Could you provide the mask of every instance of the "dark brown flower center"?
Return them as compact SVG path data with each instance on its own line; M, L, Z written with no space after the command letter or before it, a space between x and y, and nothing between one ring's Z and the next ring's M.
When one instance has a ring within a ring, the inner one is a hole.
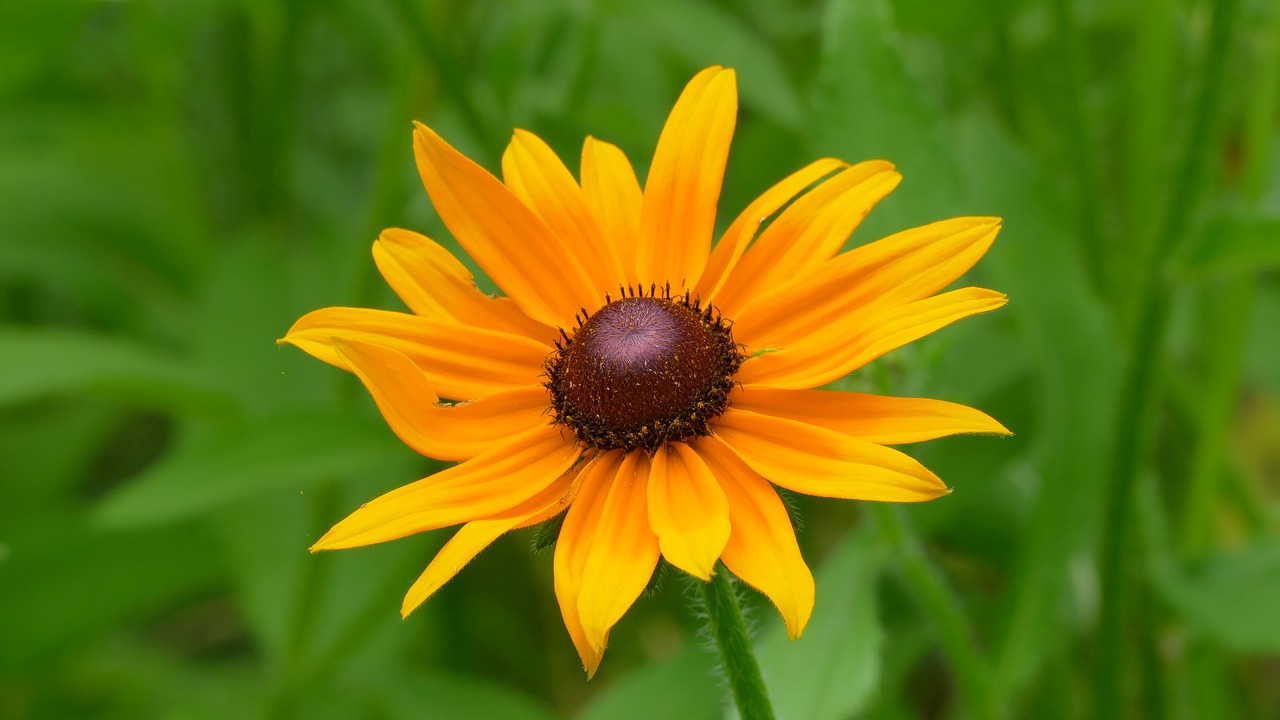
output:
M728 325L710 306L704 307L687 295L672 297L668 291L651 288L649 295L628 290L628 296L611 301L581 322L571 337L566 332L545 364L556 422L569 426L582 443L601 449L633 449L642 447L652 452L666 442L710 433L710 421L725 411L734 375L744 358L734 342Z

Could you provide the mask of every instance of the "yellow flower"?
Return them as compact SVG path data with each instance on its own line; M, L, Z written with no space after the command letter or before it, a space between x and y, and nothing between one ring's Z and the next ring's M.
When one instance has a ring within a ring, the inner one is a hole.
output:
M414 131L415 156L427 192L454 237L506 296L482 295L461 263L429 238L406 230L386 229L372 247L376 265L413 314L354 308L327 308L306 314L281 340L360 377L391 427L413 450L460 464L370 500L326 533L311 550L353 548L447 526L462 525L409 590L401 610L406 616L499 535L566 513L554 554L555 589L565 623L588 673L595 673L611 629L647 585L660 557L697 578L709 580L718 561L775 603L792 638L800 635L813 609L814 585L775 485L810 495L878 501L924 501L949 492L941 480L914 459L887 446L960 433L1008 433L999 423L977 410L944 401L815 390L884 354L961 318L1002 306L1003 294L974 287L936 294L970 268L987 250L1001 226L997 218L958 218L912 229L841 254L842 245L871 207L895 187L901 177L888 162L821 159L787 177L748 205L712 248L716 208L738 109L734 71L712 66L691 79L665 123L643 191L624 153L609 143L587 137L578 181L543 140L517 130L503 158L501 182L421 124Z

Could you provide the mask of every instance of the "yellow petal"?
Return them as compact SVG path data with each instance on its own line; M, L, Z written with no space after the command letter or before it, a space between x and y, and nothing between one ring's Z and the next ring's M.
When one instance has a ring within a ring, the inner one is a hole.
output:
M750 345L784 347L847 318L865 316L876 308L899 305L929 297L961 276L988 250L1001 226L998 218L958 218L907 231L850 251L827 262L816 272L806 274L762 294L733 315L735 339Z
M543 491L573 466L582 451L575 444L563 438L560 428L548 425L540 427L494 447L465 462L389 492L365 504L335 526L311 547L312 551L357 547L386 541L433 529L500 516Z
M597 650L587 639L581 623L578 601L583 583L586 563L601 517L601 511L610 486L621 465L624 455L619 449L600 454L585 465L579 474L577 495L567 513L555 548L554 561L554 585L558 603L567 629L589 677L595 673L603 653L605 641L600 642Z
M834 431L794 421L749 412L730 407L716 422L714 434L755 471L775 484L803 494L850 499L902 502L924 501L946 494L948 490L939 478L915 460L896 450L844 436Z
M693 288L700 278L709 253L725 166L736 121L737 103L736 75L732 71L714 66L701 72L689 82L670 114L660 137L645 185L637 262L637 274L640 285L672 283L673 288Z
M540 493L511 510L507 517L469 522L461 527L441 549L408 591L402 603L401 616L406 617L423 602L453 577L480 552L503 534L528 522L530 518L539 517L551 510L563 507L564 499L570 491L572 474L566 474Z
M661 446L653 458L648 487L649 523L658 540L661 553L671 564L705 581L709 580L730 533L729 510L725 495L716 478L694 450L682 441Z
M848 165L842 161L831 158L825 158L814 162L788 176L751 202L727 229L713 250L701 278L696 286L696 294L707 302L713 301L730 273L763 223L783 206L810 185L825 176Z
M609 631L644 590L652 576L660 555L657 539L648 523L647 490L650 463L645 452L635 451L626 455L598 510L599 520L589 540L578 601L578 609L584 635L592 649L603 652Z
M1002 293L979 288L964 288L907 304L890 307L848 318L819 330L789 346L781 347L748 360L736 376L742 384L761 384L787 388L812 388L832 381L895 349L940 329L960 319L999 308L1008 301ZM749 354L763 348L760 344L749 345Z
M578 259L593 280L597 297L615 289L624 279L623 267L614 246L607 241L577 182L552 149L534 134L517 129L502 159L504 179L508 187L556 233L572 255Z
M784 620L789 636L794 639L800 636L811 614L815 598L814 579L800 552L787 510L770 483L749 467L732 451L715 438L699 439L695 449L720 482L728 501L732 531L721 557L727 568L743 581L760 591L774 603Z
M872 207L892 191L902 179L891 164L883 161L868 161L852 166L827 180L798 199L764 230L733 269L716 299L718 309L736 319L736 313L756 295L779 285L805 278L836 254Z
M733 395L733 407L740 410L806 423L876 444L896 444L918 442L961 433L989 433L1003 435L1011 434L1006 428L985 413L960 404L925 398L892 397L848 392L784 389L758 385L746 385Z
M593 283L582 266L551 229L492 175L457 151L426 126L417 123L414 135L415 155L424 185L438 213L457 241L498 286L530 317L553 327L567 326L581 306L592 310L600 304Z
M439 396L455 400L467 400L518 387L541 383L545 359L552 347L528 338L507 333L436 321L402 313L368 309L335 307L313 311L299 319L280 342L292 344L317 358L343 369L349 368L335 348L335 341L346 340L383 346L405 354L424 373L431 388Z
M466 460L497 444L503 444L511 437L545 424L549 399L547 390L539 385L501 391L463 404L441 406L426 377L408 357L394 349L353 340L335 340L335 348L366 386L392 430L410 447L427 456L447 460Z
M595 214L607 242L612 245L623 269L623 276L617 280L632 286L636 282L635 263L638 242L643 194L633 169L625 154L617 146L588 136L584 144L581 161L581 186L587 203Z
M471 272L447 250L425 236L411 231L393 228L384 230L373 247L373 255L380 272L395 292L415 314L428 319L457 323L518 334L544 342L557 336L555 330L524 315L509 298L488 296L477 289Z

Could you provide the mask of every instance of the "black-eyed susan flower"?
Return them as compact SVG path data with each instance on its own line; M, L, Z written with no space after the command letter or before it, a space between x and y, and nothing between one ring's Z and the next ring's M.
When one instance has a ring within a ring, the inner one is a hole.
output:
M334 526L311 549L347 549L443 527L461 526L408 591L401 612L407 615L499 535L565 514L554 554L555 590L564 621L589 674L598 667L610 630L646 587L660 559L706 581L720 563L773 601L793 638L800 635L813 609L814 585L775 485L809 495L877 501L920 502L949 492L940 479L912 458L887 446L960 433L1007 433L999 423L977 410L944 401L815 390L952 321L1004 305L1003 294L973 287L943 292L987 251L1001 225L996 218L958 218L914 229L841 253L844 243L869 210L901 180L891 163L818 160L779 182L744 209L712 247L717 203L738 107L734 72L714 66L692 78L666 121L643 189L625 155L614 145L587 137L578 180L539 137L517 130L503 158L501 180L466 158L425 125L414 129L414 151L427 194L455 239L506 295L494 298L479 292L464 265L428 237L405 230L385 230L372 247L377 268L413 313L353 308L319 309L301 318L282 340L360 377L398 437L424 455L460 464L377 497Z

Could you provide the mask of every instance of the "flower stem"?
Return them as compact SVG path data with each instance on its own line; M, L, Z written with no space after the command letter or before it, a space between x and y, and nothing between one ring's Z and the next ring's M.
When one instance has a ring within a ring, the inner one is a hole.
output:
M774 715L733 585L728 577L728 572L721 568L708 583L702 584L704 603L710 630L714 638L739 714L743 720L772 720Z

